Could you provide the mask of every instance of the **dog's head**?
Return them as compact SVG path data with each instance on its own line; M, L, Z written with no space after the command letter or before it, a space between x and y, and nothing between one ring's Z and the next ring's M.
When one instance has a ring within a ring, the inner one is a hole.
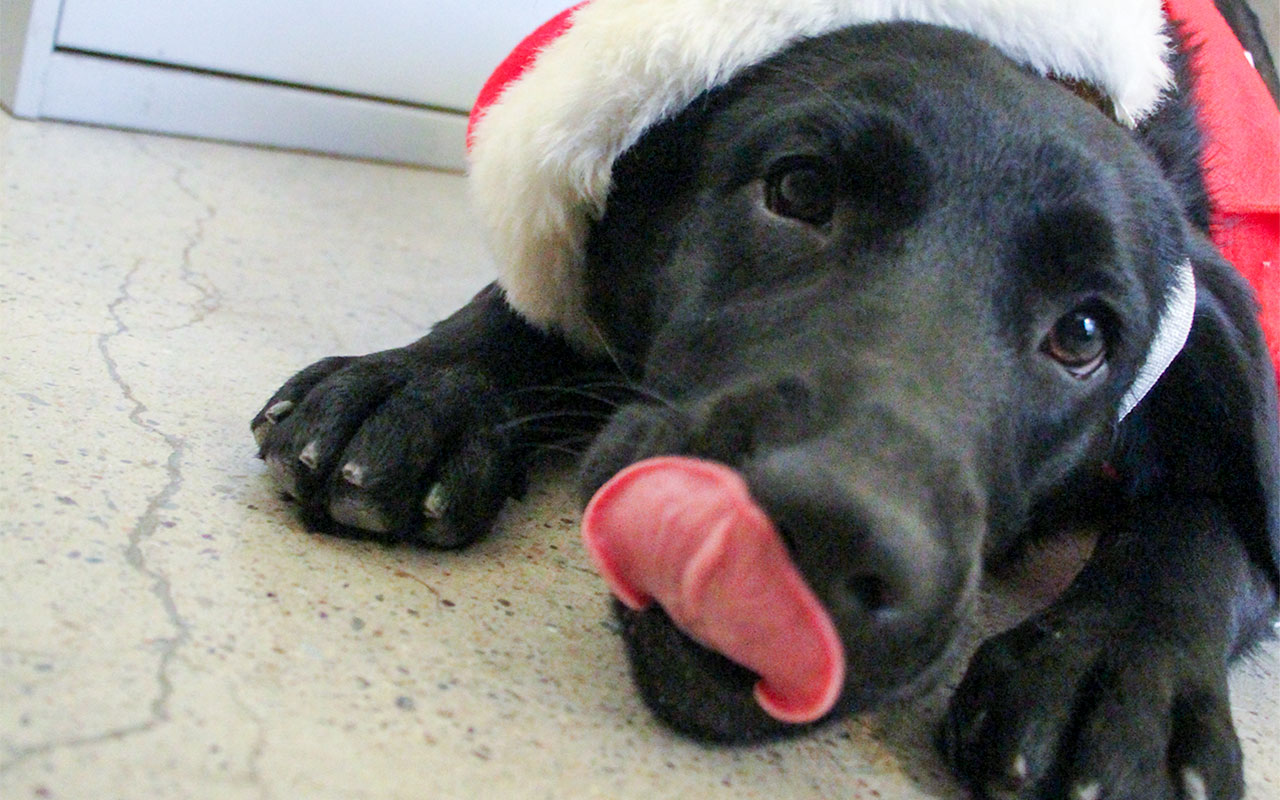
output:
M1063 87L1031 73L970 36L932 26L900 24L855 28L801 43L704 97L678 117L653 129L618 162L606 214L593 230L587 256L588 311L615 355L638 376L646 398L618 411L585 459L584 486L589 496L621 468L650 456L681 453L729 465L741 475L840 637L845 669L837 710L866 707L917 688L937 671L972 597L983 558L1004 551L1040 505L1064 485L1092 492L1123 415L1180 291L1189 289L1189 259L1216 258L1186 222L1186 209L1156 162L1133 134ZM678 728L719 739L744 739L775 734L781 727L751 699L755 675L688 638L660 608L624 613L627 642L638 682L652 706Z

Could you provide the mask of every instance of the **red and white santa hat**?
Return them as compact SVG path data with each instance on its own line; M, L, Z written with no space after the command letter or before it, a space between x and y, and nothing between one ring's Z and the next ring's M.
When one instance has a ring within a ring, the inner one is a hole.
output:
M1160 0L787 0L591 0L568 9L527 38L490 77L472 113L468 137L472 194L499 267L500 281L512 306L532 323L559 330L583 348L598 351L601 346L583 310L583 256L589 224L604 212L614 161L654 125L677 114L702 93L727 83L735 74L774 55L794 42L853 25L902 20L940 24L975 34L1040 73L1089 83L1111 97L1119 120L1132 126L1155 110L1173 79L1167 60L1170 47Z

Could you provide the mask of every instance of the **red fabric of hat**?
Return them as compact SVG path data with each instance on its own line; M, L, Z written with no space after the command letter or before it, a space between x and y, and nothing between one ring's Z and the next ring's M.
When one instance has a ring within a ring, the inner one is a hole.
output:
M572 25L572 14L591 0L584 0L553 17L520 42L487 79L479 93L469 116L467 135L467 146L469 150L473 143L476 124L486 109L496 102L504 90L532 67L543 47L563 34Z

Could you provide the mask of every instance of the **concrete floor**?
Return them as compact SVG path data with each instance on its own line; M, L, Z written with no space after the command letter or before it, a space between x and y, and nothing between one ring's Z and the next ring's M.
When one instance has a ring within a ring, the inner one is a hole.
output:
M0 798L38 798L335 798L963 798L928 742L947 692L834 725L795 741L742 749L711 749L675 737L648 717L630 684L601 581L591 572L576 535L577 510L561 467L549 467L525 502L510 505L496 535L467 552L441 554L344 541L305 533L264 475L246 424L261 402L296 369L327 354L364 352L408 342L486 283L491 270L455 175L53 124L18 122L0 114L0 557ZM1273 643L1234 672L1233 695L1254 800L1280 798L1280 646ZM1056 583L1018 579L991 584L979 629L1000 628L1047 599ZM1059 585L1080 554L1070 542L1057 553Z

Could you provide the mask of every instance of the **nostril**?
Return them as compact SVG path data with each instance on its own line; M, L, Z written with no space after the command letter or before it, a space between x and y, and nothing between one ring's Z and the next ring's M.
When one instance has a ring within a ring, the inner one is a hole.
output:
M866 612L870 614L876 614L892 607L896 603L892 591L886 581L874 575L866 574L859 574L846 577L843 583L843 588L847 596L854 601Z

